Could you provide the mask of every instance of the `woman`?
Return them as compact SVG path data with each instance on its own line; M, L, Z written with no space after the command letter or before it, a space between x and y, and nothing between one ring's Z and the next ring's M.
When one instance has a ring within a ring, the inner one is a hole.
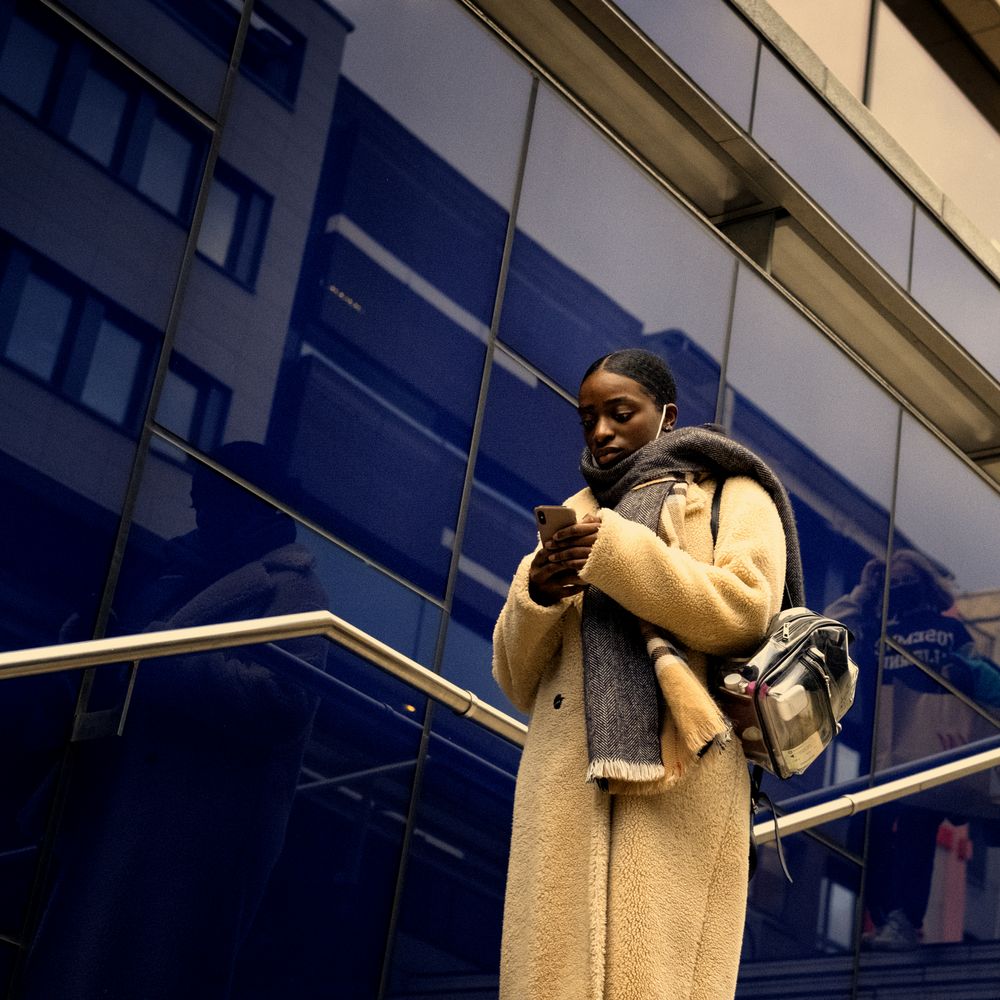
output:
M517 783L501 964L501 1000L729 1000L735 991L746 900L750 797L743 753L705 689L707 654L730 654L756 644L780 606L787 563L792 596L801 597L801 574L793 519L784 489L757 456L709 428L673 429L677 416L675 382L665 362L648 352L629 349L605 356L589 367L579 391L579 410L586 444L580 466L589 487L567 500L578 520L521 562L495 629L494 676L514 704L532 716ZM712 498L720 478L726 478L714 555L710 519Z

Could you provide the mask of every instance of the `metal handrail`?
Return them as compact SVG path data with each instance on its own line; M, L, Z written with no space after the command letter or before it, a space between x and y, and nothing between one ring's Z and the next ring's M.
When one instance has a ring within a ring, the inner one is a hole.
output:
M0 679L32 676L125 661L138 661L195 652L322 635L458 713L521 747L528 729L523 723L482 700L471 691L454 684L330 612L318 611L85 641L0 653ZM754 832L759 844L767 844L775 839L775 827L782 836L800 832L1000 765L999 747L859 791L838 795L832 799L755 825Z
M755 825L754 832L759 845L775 840L775 824L780 835L791 834L859 813L894 800L918 793L989 769L1000 764L1000 748L996 748L856 792L843 794L823 803L779 816L777 822L770 820Z
M321 635L354 653L453 710L518 745L523 745L527 728L523 723L480 699L473 693L438 675L328 611L315 611L249 620L68 643L0 654L0 679L40 675L119 662L130 662L203 651Z

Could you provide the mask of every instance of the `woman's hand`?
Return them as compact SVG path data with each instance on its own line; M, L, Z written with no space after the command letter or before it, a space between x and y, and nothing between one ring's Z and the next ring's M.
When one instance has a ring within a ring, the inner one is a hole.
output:
M529 568L529 594L534 602L543 606L550 606L562 599L582 591L586 585L578 575L586 563L598 534L601 522L596 516L589 514L575 524L559 530L536 554Z

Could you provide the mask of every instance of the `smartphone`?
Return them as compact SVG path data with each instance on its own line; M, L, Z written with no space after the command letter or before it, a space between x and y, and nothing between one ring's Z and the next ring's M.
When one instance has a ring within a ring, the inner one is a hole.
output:
M535 517L540 538L543 543L551 539L552 535L560 529L576 523L576 513L571 507L561 506L542 505L534 508Z

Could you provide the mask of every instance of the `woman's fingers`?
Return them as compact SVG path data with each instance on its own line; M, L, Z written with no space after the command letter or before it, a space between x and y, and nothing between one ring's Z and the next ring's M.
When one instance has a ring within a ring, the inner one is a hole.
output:
M602 523L596 519L589 521L585 520L561 529L555 533L550 541L545 545L549 550L562 548L570 545L584 543L592 545Z

